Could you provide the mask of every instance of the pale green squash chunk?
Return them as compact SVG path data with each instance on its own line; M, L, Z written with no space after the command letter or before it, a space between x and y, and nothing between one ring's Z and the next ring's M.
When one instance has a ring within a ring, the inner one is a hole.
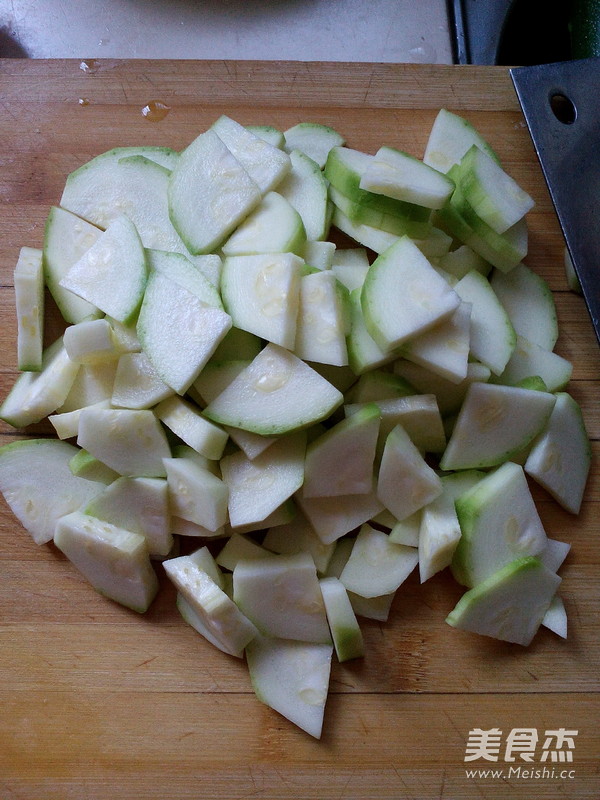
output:
M115 374L112 390L111 402L114 407L122 407L136 410L149 408L173 395L174 390L161 380L152 363L145 353L141 352L124 353L119 359Z
M205 416L219 423L267 435L281 434L313 424L327 418L343 401L343 395L315 371L290 352L270 342L260 353L217 397L212 400L204 411Z
M261 200L262 194L259 187L215 132L209 129L197 137L181 154L169 178L168 197L170 219L189 251L195 255L213 252Z
M298 150L292 150L290 154L291 170L277 187L277 191L293 206L301 217L308 242L324 240L328 232L329 225L328 202L328 184L318 164L308 156Z
M356 380L356 376L349 366L338 366L314 362L310 362L310 366L335 387L343 393L347 391L350 386L354 384Z
M474 470L467 470L442 476L443 493L422 510L418 537L420 581L424 582L438 572L450 565L456 548L461 537L461 529L455 506L456 499L483 478L485 474ZM390 533L390 537L397 542L397 534L394 538Z
M417 448L401 425L397 425L387 437L381 461L377 485L377 496L388 510L400 521L422 508L442 493L442 485L440 479L425 461Z
M454 286L454 290L465 303L471 303L470 347L472 357L489 367L494 374L498 375L503 372L516 346L516 334L508 315L500 303L486 277L475 271L471 271Z
M296 500L323 544L330 544L374 517L383 510L384 505L377 496L374 486L369 493L363 494L340 495L329 497L320 497L306 498L301 491L297 493Z
M510 318L517 334L546 350L553 350L558 337L558 324L554 299L551 291L546 281L523 264L519 264L508 273L496 271L491 278L491 285Z
M441 208L450 196L454 188L454 182L444 174L418 159L406 153L390 147L385 146L380 148L362 176L360 182L360 188L400 200L431 208Z
M351 554L354 543L354 537L349 536L340 539L334 543L334 549L325 573L325 577L332 577L339 578Z
M174 443L171 445L172 457L177 458L187 458L218 477L220 476L220 467L218 461L212 460L201 454L193 448L186 444L178 444Z
M44 279L42 259L42 251L36 248L22 247L14 271L14 279L15 301L17 321L17 365L19 370L38 371L42 368L44 313Z
M259 205L245 218L222 246L222 251L225 256L240 255L254 255L264 253L295 253L299 255L303 252L307 237L301 216L291 203L277 192L268 192Z
M216 308L223 308L219 292L204 273L221 275L221 257L215 254L197 256L193 263L181 253L163 251L155 249L146 249L146 256L149 269L158 272L176 283L194 295L204 304ZM204 269L199 266L204 264Z
M328 154L332 148L344 145L344 139L341 134L329 126L320 123L310 122L301 122L284 131L285 149L289 152L296 150L301 151L318 164L319 168L324 168Z
M220 342L231 327L231 317L220 309L207 306L202 300L174 281L162 274L154 272L149 277L137 324L138 335L143 348L162 381L179 394L184 394L199 374Z
M449 470L490 467L508 460L527 446L544 429L556 402L556 395L531 389L480 383L471 383L460 410L449 441L440 463L442 469Z
M262 345L260 338L257 336L233 326L219 344L213 356L212 360L217 363L235 360L246 359L249 361L256 356L260 352Z
M225 526L225 533L229 536L235 531L241 534L250 533L256 531L262 532L266 529L275 526L275 527L289 523L293 519L295 512L295 508L292 499L288 499L278 506L262 520L248 523L233 528L230 524Z
M114 219L96 241L68 271L60 281L60 286L76 294L122 323L128 323L134 318L142 299L147 279L147 268L145 254L140 237L133 223L124 215Z
M251 461L263 453L273 444L277 437L266 436L237 428L224 426L224 429L228 434L230 438Z
M378 597L395 592L414 570L418 562L418 549L392 542L387 534L364 524L356 538L349 558L342 571L339 579L348 591L367 598Z
M332 267L341 266L365 267L368 270L370 263L367 250L363 247L337 247L333 254Z
M357 202L346 195L330 184L328 191L330 200L336 211L348 220L348 224L357 226L357 230L372 230L375 241L377 236L376 231L381 232L384 242L386 236L397 236L407 235L414 239L425 238L431 233L432 229L430 222L421 215L415 215L412 209L420 208L411 204L399 209L393 209L398 213L389 213L376 207L369 203ZM369 194L373 197L383 198L385 195Z
M573 366L567 359L520 336L517 336L515 348L502 373L498 376L493 377L491 382L496 382L511 385L515 385L527 378L538 376L543 380L547 391L554 392L564 388L571 378Z
M66 327L63 338L65 348L70 359L83 364L92 364L119 358L120 352L117 340L113 333L112 326L106 318L99 319L87 320Z
M217 476L190 458L164 458L164 468L166 472L171 513L205 528L214 533L225 524L227 517L228 488L226 484Z
M436 260L447 254L450 250L453 243L453 237L441 228L430 225L428 230L425 234L415 235L410 237L421 252L427 259ZM450 283L449 276L436 266L436 272L448 283Z
M302 256L306 264L319 270L330 270L333 264L333 260L336 250L336 246L334 242L307 239L302 251Z
M374 517L372 521L378 525L382 526L390 530L394 525L396 521L392 513L388 509L384 509Z
M387 436L399 423L409 436L414 445L421 451L438 453L442 452L446 446L446 437L436 398L433 394L427 395L412 394L408 396L374 401L380 412L381 418L378 446L378 455L382 452ZM345 408L346 417L350 418L366 405L347 404Z
M509 272L517 266L528 253L529 240L527 220L524 216L502 233L498 233L483 219L476 212L465 197L459 184L455 190L448 204L440 212L443 218L449 207L461 217L460 227L467 225L464 242L470 245L493 264L498 269L503 272ZM455 237L461 232L460 228L451 232ZM451 176L456 177L453 170ZM463 239L462 235L457 238Z
M517 558L540 555L547 545L547 537L529 489L522 466L508 461L456 498L456 510L462 533L452 561L452 570L455 578L464 585L472 587L486 580L490 575Z
M69 463L70 469L75 476L107 485L111 483L120 477L118 473L83 449L79 449L76 455L75 454Z
M351 292L355 289L361 288L364 281L370 265L365 248L349 248L336 250L331 268L339 282ZM346 256L350 253L359 253L359 257L353 256Z
M474 145L467 152L461 160L458 170L458 182L465 199L479 217L485 221L492 229L501 234L523 218L534 205L534 201L495 160Z
M458 280L465 276L470 271L475 270L487 277L493 266L470 247L468 245L462 244L441 257L439 261L439 267Z
M185 443L204 456L209 459L218 460L222 455L228 440L228 435L223 429L206 419L198 408L191 403L178 396L173 396L162 401L153 409L156 416L174 433Z
M162 478L143 478L119 477L85 506L85 513L144 536L151 556L167 556L173 545L173 538L170 528L170 513L168 501L167 481Z
M406 237L401 237L395 244L377 258L370 268L362 288L361 301L366 326L370 334L382 350L389 352L407 340L425 331L452 314L459 305L460 299L444 279L440 277L413 241Z
M579 514L591 463L591 448L580 406L568 393L561 392L556 394L556 403L546 427L534 443L525 464L525 472L547 490L561 506L571 513Z
M320 580L320 586L337 657L340 663L364 656L364 640L346 589L342 582L334 577L328 577Z
M466 593L446 619L451 626L506 641L528 646L539 628L561 582L560 578L545 567L534 557L526 557L511 562Z
M528 377L522 378L516 385L523 388L534 389L540 391L548 391L547 385L543 379L538 375L533 375Z
M397 359L394 363L394 372L414 386L416 391L426 394L432 394L436 396L440 413L444 417L455 413L460 409L470 385L474 382L487 382L492 374L488 367L477 362L468 362L467 367L467 374L464 380L457 384L446 379L421 366L404 359Z
M368 224L352 220L338 206L334 205L332 217L332 225L337 228L363 246L370 249L379 254L382 253L398 241L399 235L391 233Z
M177 592L176 601L176 606L185 622L193 628L209 642L218 649L227 654L238 658L242 658L244 653L243 649L235 649L229 644L222 641L214 635L211 629L203 617L186 598L181 592Z
M491 265L504 272L510 271L521 261L527 250L527 228L526 217L503 234L498 234L474 214L467 220L465 215L468 211L457 186L450 200L443 208L433 212L432 222L451 235L456 240L465 244ZM486 276L490 270L480 269L478 265L471 267Z
M262 542L263 548L279 554L295 554L301 552L308 552L313 559L318 573L323 575L326 571L335 547L334 543L325 544L320 539L309 522L302 513L297 510L294 516L288 523L269 528Z
M305 498L354 494L367 494L372 488L375 456L380 424L380 410L375 404L369 404L350 417L341 421L309 444L306 454L303 494Z
M201 405L210 403L215 398L250 364L252 359L245 359L243 358L218 361L215 354L208 362L192 385L191 389L199 395ZM234 328L230 330L238 330Z
M193 555L166 560L163 564L168 577L185 600L182 613L186 621L198 619L201 625L194 625L199 632L204 633L200 626L210 634L209 642L215 640L216 646L233 655L241 657L244 649L257 634L257 629L225 592L198 563ZM193 614L186 614L188 607Z
M0 407L0 418L15 428L22 428L40 421L63 405L74 383L80 368L79 364L70 360L64 346L62 336L43 351L41 370L37 372L24 372L17 379Z
M376 597L365 598L348 590L347 594L354 612L358 616L383 622L387 621L396 592ZM335 549L327 568L326 577L332 577L339 578L351 554L354 544L354 539L346 536L335 543Z
M60 282L70 269L101 236L102 230L79 216L63 208L51 207L45 226L43 252L43 262L45 281L64 319L69 323L76 323L92 316L100 316L101 312L93 305L61 286Z
M293 349L296 337L296 328L299 305L300 280L302 260L292 253L275 253L269 254L228 256L224 261L222 275L221 290L225 308L231 316L234 326L288 349Z
M408 381L392 373L375 369L360 376L359 380L354 383L346 393L345 398L348 404L368 403L388 399L396 399L415 394L415 390Z
M275 442L262 454L250 461L241 450L221 458L221 468L223 479L229 490L228 506L230 522L233 528L263 521L302 486L304 475L304 461L306 445L306 435L304 431L280 438Z
M567 639L568 622L567 615L564 603L562 599L559 595L555 595L551 603L542 620L542 625L555 633L562 638Z
M283 132L271 125L264 125L259 124L255 125L250 125L246 126L247 130L270 144L274 147L278 147L280 149L284 149L284 145L285 141Z
M211 531L207 528L199 524L182 518L174 514L171 517L171 532L176 536L181 536L199 538L218 539L228 536L225 526L218 527L215 531ZM179 555L179 553L174 553L174 555Z
M418 548L420 537L420 530L424 509L420 509L402 520L398 521L391 515L391 519L388 523L390 527L389 537L392 542ZM377 522L379 518L376 518L372 521ZM435 501L429 504L431 506Z
M227 116L222 115L213 123L212 128L237 160L256 183L263 195L275 188L291 168L289 156L279 148L271 144L264 139Z
M137 153L118 148L93 159L68 176L60 205L100 227L105 228L118 216L124 214L133 222L145 247L154 249L181 253L189 258L202 270L204 263L191 255L169 219L168 192L170 170L178 160L178 154L173 154L175 158L161 159L165 164L155 163L156 148L147 148L147 157L143 153L144 148L139 148Z
M360 182L363 174L372 163L374 156L350 148L337 146L332 148L328 155L324 173L326 178L334 189L353 204L376 211L382 214L399 218L405 221L410 220L417 222L428 222L431 213L428 209L369 191L360 188ZM341 209L348 218L354 222L360 222L359 217L354 213L349 214Z
M162 167L169 172L174 167L177 162L179 155L177 151L169 147L163 146L141 145L134 145L132 146L126 146L116 147L109 150L96 156L80 168L84 172L87 166L96 166L102 164L107 168L112 164L119 163L125 160L136 157L143 158ZM75 175L77 171L70 174Z
M459 163L466 152L475 144L497 162L498 158L490 146L470 122L462 117L442 108L438 113L431 128L423 159L425 163L444 173L448 172L453 165Z
M135 321L126 325L109 316L105 316L106 320L110 323L117 348L121 354L140 352L141 348L137 334Z
M189 554L189 558L213 580L219 588L227 592L226 585L225 576L216 560L207 546L202 546Z
M314 562L308 553L291 555L269 555L265 558L238 561L233 572L234 600L240 609L264 635L307 642L329 644L331 640L325 609Z
M47 420L52 424L59 439L63 439L76 438L78 434L79 420L82 408L79 408L72 411L50 415ZM110 408L111 404L109 400L98 401L96 405L101 408Z
M216 353L207 364L192 385L191 392L197 392L199 396L196 400L202 405L210 402L222 392L241 371L247 367L251 360L231 360L220 362L216 360ZM263 452L274 442L276 437L268 436L225 425L222 429L227 432L232 441L242 450L249 459L254 459ZM238 331L237 327L231 330ZM249 351L248 355L252 355Z
M110 404L118 364L117 360L89 364L80 365L74 380L64 401L57 409L57 413L66 413L80 409L86 406L97 404L108 400Z
M461 302L453 314L432 328L407 342L401 348L402 356L428 369L453 383L460 383L467 375L470 346L471 307L469 303Z
M272 553L267 549L246 536L238 533L233 533L227 540L215 559L215 563L220 567L233 572L239 561L268 558Z
M176 160L168 167L149 158L141 151L117 148L100 154L72 172L67 178L59 206L104 229L118 216L125 213L138 228L147 248L160 246L145 239L149 233L152 239L165 234L168 221L166 202L166 189L170 170ZM172 229L172 239L178 238Z
M89 407L82 410L80 417L77 443L101 461L122 475L138 477L164 477L166 473L162 459L170 456L170 451L166 436L160 423L151 410L106 409L95 407Z
M57 519L81 508L103 489L102 485L74 476L68 465L78 449L69 443L50 439L24 439L0 447L0 491L12 512L30 534L36 544L45 544L53 538Z
M341 293L334 274L330 269L303 276L300 281L299 310L294 351L300 358L315 363L323 363L338 366L345 366L349 363L345 335L345 298Z
M328 692L333 646L329 644L317 644L258 636L246 647L246 657L253 688L258 699L318 740L321 735L326 701Z
M393 601L396 595L396 591L391 593L377 597L366 598L352 592L348 592L348 596L355 614L359 617L375 620L379 622L386 622L389 618Z
M350 331L347 336L348 363L355 374L361 376L373 369L394 361L399 355L395 352L386 352L375 342L367 328L361 302L362 285L349 292Z
M553 572L557 572L566 558L572 546L568 543L553 539L548 538L546 546L537 556L544 565Z
M139 613L145 613L158 591L158 580L150 561L145 538L141 535L124 529L78 511L59 518L53 540L56 545L99 593Z

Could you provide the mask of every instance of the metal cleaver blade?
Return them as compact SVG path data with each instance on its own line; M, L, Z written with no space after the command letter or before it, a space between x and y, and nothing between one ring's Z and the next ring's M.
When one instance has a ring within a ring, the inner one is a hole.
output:
M509 70L565 239L599 343L600 339L600 57L580 60L513 68Z

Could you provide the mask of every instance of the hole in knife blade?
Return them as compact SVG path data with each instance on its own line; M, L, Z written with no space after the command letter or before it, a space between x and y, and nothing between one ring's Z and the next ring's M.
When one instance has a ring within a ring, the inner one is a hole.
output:
M577 110L573 102L565 95L561 93L555 93L550 96L550 106L556 118L561 122L565 124L573 124L577 117Z

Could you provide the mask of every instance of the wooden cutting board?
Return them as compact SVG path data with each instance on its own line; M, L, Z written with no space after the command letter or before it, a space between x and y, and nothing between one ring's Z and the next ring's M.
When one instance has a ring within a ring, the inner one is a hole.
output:
M1 390L4 397L16 374L12 274L21 245L40 247L48 208L57 203L67 174L92 156L118 145L153 144L181 148L224 112L243 123L267 123L283 129L306 119L332 125L345 135L349 146L372 152L384 142L421 157L436 112L442 105L470 119L498 152L507 169L537 201L530 215L530 266L546 278L555 293L561 331L557 352L573 361L572 394L583 407L596 459L580 516L566 514L541 490L533 488L548 535L573 544L561 573L570 629L567 642L542 629L528 650L453 630L443 621L462 592L446 573L420 586L415 575L399 590L388 624L363 622L368 655L362 660L334 666L322 740L315 741L254 698L244 664L213 649L179 619L173 591L166 581L151 611L142 618L95 594L53 546L36 547L2 503L0 514L0 794L1 800L89 800L211 798L480 798L597 798L600 794L599 602L600 486L598 467L600 354L581 298L567 291L563 268L563 240L507 72L505 68L321 63L149 61L0 61L0 148ZM496 761L463 761L473 730L500 730ZM547 730L573 731L569 761L560 762L553 743L542 761ZM506 752L507 744L522 728L528 741L538 736L532 762ZM152 100L171 106L163 121L151 122L141 111ZM503 775L467 775L465 769L499 769ZM16 433L3 424L0 442L13 440Z

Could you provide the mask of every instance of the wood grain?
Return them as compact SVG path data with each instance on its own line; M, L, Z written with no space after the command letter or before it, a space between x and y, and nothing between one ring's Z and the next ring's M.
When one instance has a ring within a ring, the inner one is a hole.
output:
M600 453L599 350L581 298L567 291L562 259L564 243L506 69L497 67L257 62L100 61L86 73L77 61L0 60L0 393L3 398L15 379L15 325L12 274L20 246L41 246L46 215L59 198L67 174L93 155L121 144L156 144L181 148L223 112L244 123L268 123L284 129L301 120L320 121L341 130L350 146L372 152L384 142L421 157L432 121L441 105L464 115L489 139L509 171L537 200L530 218L530 266L544 276L554 291L561 330L557 351L573 362L572 394L582 405L593 447L594 465L581 515L574 517L561 510L539 487L532 487L547 533L573 545L561 573L570 628L567 642L543 629L528 650L455 631L443 621L462 592L446 573L421 586L413 575L399 591L388 623L363 622L368 651L365 660L334 666L322 742L312 740L255 699L243 664L214 650L181 621L175 608L173 589L162 576L161 593L144 618L96 595L53 546L36 547L2 502L0 515L0 797L4 800L239 798L529 798L596 798L600 795L598 665L600 661L599 601L600 479L597 466ZM511 763L463 762L470 729L497 727L506 735L514 728L578 730L573 760L562 775L541 778L466 776L466 766L509 768ZM140 111L152 99L172 107L162 123L149 122ZM2 443L26 434L1 426ZM51 433L47 424L26 433Z

